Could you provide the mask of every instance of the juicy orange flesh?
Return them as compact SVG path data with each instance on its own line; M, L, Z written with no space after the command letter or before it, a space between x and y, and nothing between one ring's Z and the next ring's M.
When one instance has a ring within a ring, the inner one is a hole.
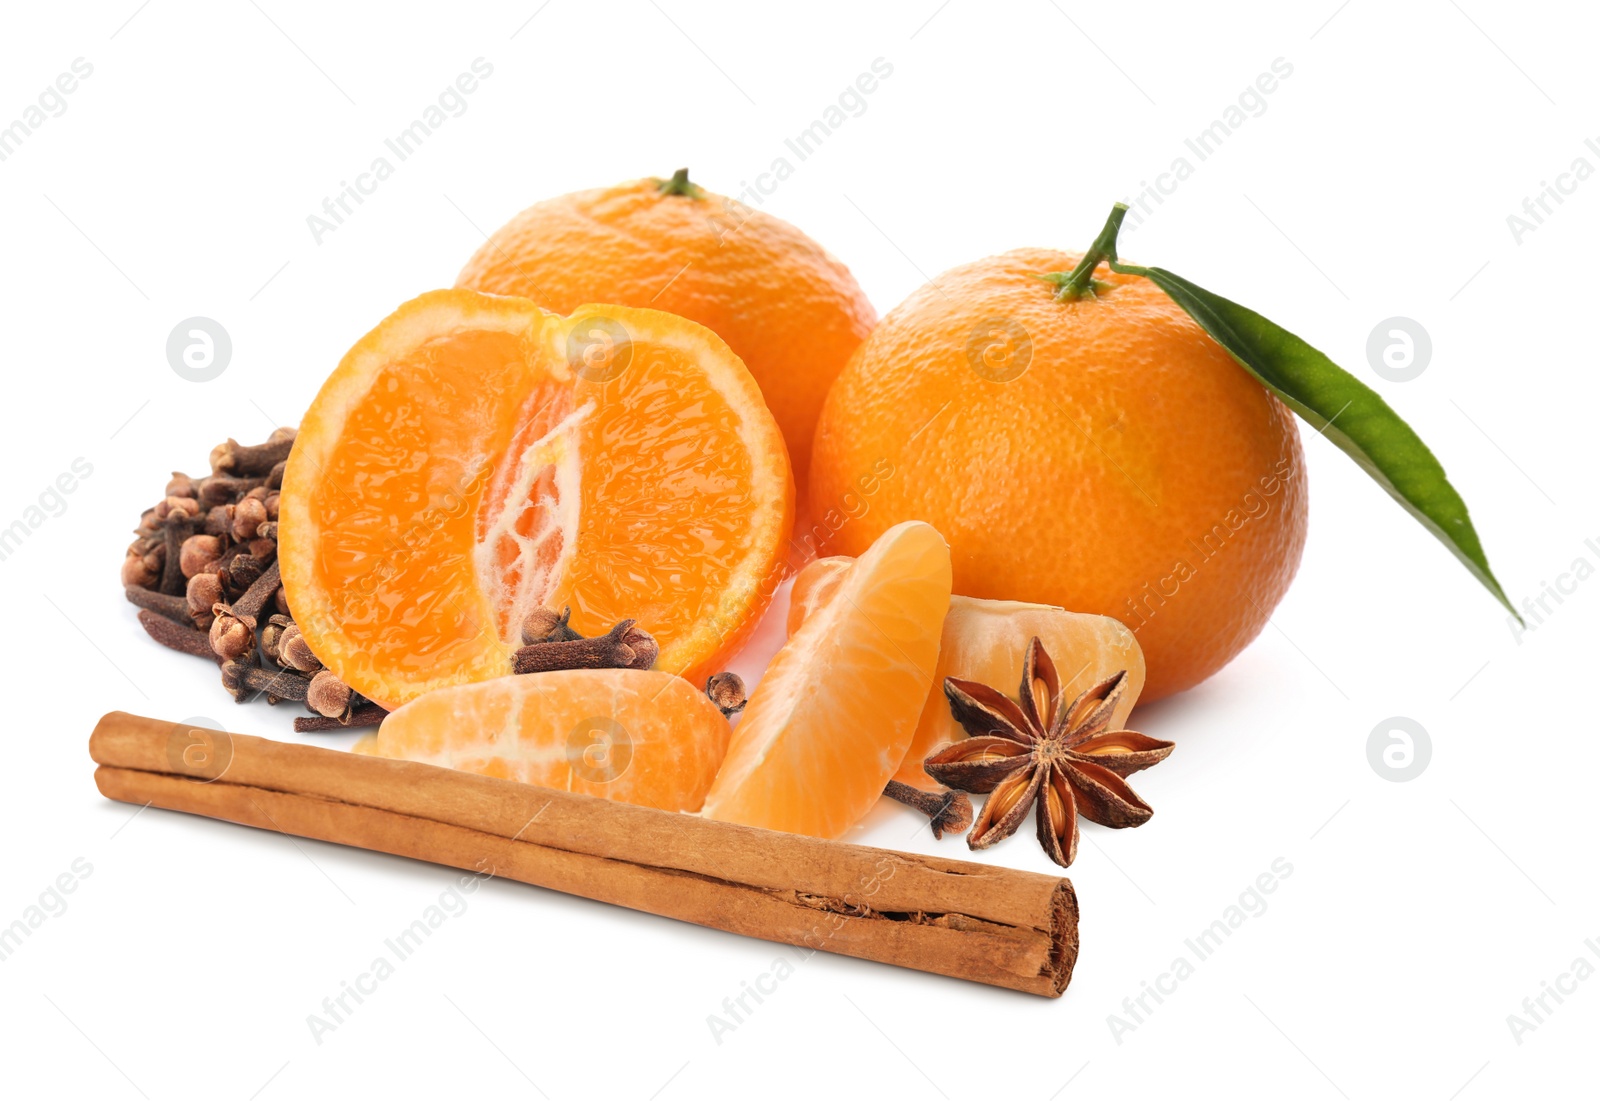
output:
M514 434L530 378L519 336L500 332L465 330L430 339L379 372L366 398L349 409L342 441L309 497L310 519L321 533L314 569L323 591L333 595L338 628L349 640L345 678L380 683L393 677L420 678L431 669L454 667L474 671L485 662L484 634L499 634L493 613L476 581L473 558L479 502Z
M660 640L681 637L717 602L743 552L749 514L755 505L750 455L739 439L740 418L721 395L704 386L685 394L680 381L695 371L685 353L671 346L635 342L628 369L613 381L578 381L573 398L574 410L593 405L578 427L584 461L576 552L550 605L571 605L573 627L584 634L601 634L620 618L633 618ZM683 671L670 646L663 649L658 667L674 673Z
M840 837L870 809L904 757L929 689L938 655L940 631L950 600L951 567L944 539L928 525L910 521L883 534L775 656L749 702L703 811L707 817L828 838Z

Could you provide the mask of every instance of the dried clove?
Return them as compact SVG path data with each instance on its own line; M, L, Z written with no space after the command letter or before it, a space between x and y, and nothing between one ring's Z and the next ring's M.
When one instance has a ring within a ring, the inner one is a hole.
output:
M218 505L210 509L205 515L203 529L206 534L226 539L231 539L234 513L236 506L231 503Z
M169 509L161 519L165 542L165 549L159 591L171 595L177 595L183 592L186 580L181 568L183 543L193 534L196 513L183 509ZM162 503L185 502L194 505L193 499L172 497Z
M731 716L743 710L747 702L745 685L738 675L725 670L708 678L705 687L706 694L725 716Z
M298 626L291 622L281 630L276 647L279 663L307 674L316 673L323 669L323 664L312 651L309 642L305 639Z
M208 631L216 618L212 608L224 599L223 587L216 573L204 573L196 575L189 580L186 593L186 612L196 628Z
M165 546L159 535L138 540L128 548L122 569L122 580L124 585L150 589L158 584L162 576L165 557ZM145 545L150 538L158 540L153 546Z
M305 700L308 707L325 718L341 719L350 711L353 695L352 690L330 671L325 669L318 672L310 679Z
M633 627L623 635L623 640L628 647L633 650L634 656L627 668L639 670L649 670L653 668L659 655L659 645L653 637L641 628Z
M947 790L927 792L899 781L890 780L884 789L883 795L923 813L929 817L934 837L940 840L945 832L959 833L972 824L973 812L970 801L964 793Z
M258 527L269 519L262 499L247 496L234 506L231 528L231 535L236 541L246 542L256 538Z
M259 635L261 650L268 659L280 665L285 664L281 659L279 652L279 645L285 630L294 624L290 617L280 614L272 614L259 629Z
M224 548L222 541L218 536L207 534L194 534L185 540L180 549L180 570L186 580L192 578L201 573L213 572Z
M291 428L280 428L274 432L267 442L260 445L244 446L231 439L213 449L210 458L213 474L244 477L269 475L280 462L286 461L297 433Z
M230 592L242 594L249 591L266 572L267 564L245 551L231 558L219 568L219 575L224 585Z
M375 704L367 704L351 708L345 718L318 716L297 717L294 721L294 730L299 733L335 731L379 725L390 712Z
M550 609L541 607L535 609L526 616L521 626L521 638L524 645L551 642L573 641L584 637L569 626L571 607L564 607L559 614Z
M223 687L240 703L246 702L253 693L266 695L269 703L275 703L285 699L304 703L310 682L308 678L290 671L270 672L237 660L223 662L221 670Z
M152 639L159 644L176 651L220 662L212 647L207 633L183 625L147 609L141 609L138 613L138 620Z
M264 483L263 478L239 478L224 474L217 474L197 482L197 500L200 508L207 511L219 505L235 503L252 489Z
M256 624L266 603L281 588L279 565L275 559L252 579L241 596L233 602L234 614L253 628ZM248 559L255 563L260 561L253 555L245 555L235 559L235 563ZM236 579L239 572L235 569L232 573Z
M244 658L253 653L255 646L254 632L251 627L237 618L227 604L219 602L212 607L214 618L209 631L209 638L213 651L225 661L234 661Z
M513 672L517 674L584 668L648 668L654 661L659 649L652 636L635 625L635 620L627 619L618 622L607 634L593 638L543 642L526 645L513 654Z
M190 618L188 601L184 598L160 593L138 586L125 586L125 596L128 601L136 606L150 611L179 623L186 623Z
M193 498L178 496L167 496L154 507L154 514L157 521L164 521L175 515L193 517L197 516L201 510L199 505Z

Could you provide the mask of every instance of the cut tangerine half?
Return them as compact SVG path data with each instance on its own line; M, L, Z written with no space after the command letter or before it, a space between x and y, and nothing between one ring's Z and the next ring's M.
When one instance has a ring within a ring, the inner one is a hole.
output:
M572 607L571 626L586 635L603 633L618 619L633 618L661 644L658 669L703 679L743 642L781 576L781 555L793 521L793 485L782 437L747 369L716 335L698 324L654 310L585 305L563 319L524 300L457 289L431 292L401 306L347 352L306 413L286 469L280 500L280 565L294 618L318 658L356 691L385 706L396 707L432 689L508 674L521 620L536 606Z
M932 683L951 586L951 558L943 537L929 524L911 521L889 528L854 564L773 659L753 693L703 807L705 817L827 838L838 838L870 810L904 758Z

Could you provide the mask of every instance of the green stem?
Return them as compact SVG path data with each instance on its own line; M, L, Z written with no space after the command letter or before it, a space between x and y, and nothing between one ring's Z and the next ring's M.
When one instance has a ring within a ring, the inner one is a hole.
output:
M657 180L657 187L662 194L688 197L692 199L699 199L704 197L704 191L698 186L689 181L688 168L679 168L669 180Z
M1116 248L1118 232L1128 210L1126 203L1116 203L1103 228L1077 266L1070 272L1058 272L1042 274L1038 277L1059 286L1055 296L1058 301L1075 301L1086 294L1093 295L1104 286L1092 277L1101 262L1107 262L1116 270L1117 253Z

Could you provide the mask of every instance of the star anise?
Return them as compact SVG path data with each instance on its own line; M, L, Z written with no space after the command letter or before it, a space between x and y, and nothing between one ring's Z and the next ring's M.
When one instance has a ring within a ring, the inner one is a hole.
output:
M983 849L1013 834L1036 802L1038 837L1048 856L1062 867L1070 866L1076 855L1079 834L1077 815L1116 829L1141 825L1154 814L1123 778L1166 759L1175 744L1128 730L1109 730L1111 718L1126 687L1126 670L1098 683L1064 707L1056 667L1036 636L1026 651L1018 701L1014 701L992 687L948 676L943 685L953 715L970 736L925 759L925 772L949 788L990 795L967 838L970 849Z

